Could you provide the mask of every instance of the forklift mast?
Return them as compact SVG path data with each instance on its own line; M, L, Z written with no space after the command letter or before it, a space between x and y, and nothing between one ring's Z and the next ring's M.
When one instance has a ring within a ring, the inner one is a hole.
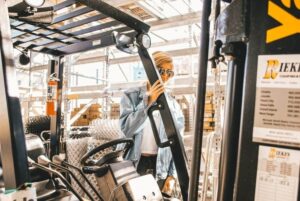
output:
M222 54L230 57L228 64L228 73L226 93L224 124L222 135L222 149L219 178L218 201L228 201L232 200L239 201L267 201L284 200L295 201L299 200L300 137L300 54L300 41L299 28L300 6L299 1L267 0L262 1L258 0L234 0L218 16L215 36L215 40L222 43Z
M250 0L248 5L249 19L249 33L246 56L242 105L239 138L238 157L233 200L249 200L262 201L267 199L271 201L276 200L299 200L300 134L300 111L299 107L300 91L300 70L299 66L300 58L300 46L298 45L300 41L299 28L300 6L298 1L269 0L267 1Z

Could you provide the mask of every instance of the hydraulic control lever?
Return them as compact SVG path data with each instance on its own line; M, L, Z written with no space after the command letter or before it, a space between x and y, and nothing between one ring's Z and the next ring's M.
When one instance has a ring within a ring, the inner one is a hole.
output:
M101 201L105 201L104 200L102 196L91 183L86 176L83 171L79 168L73 165L68 163L69 162L66 162L64 158L58 155L54 155L52 161L53 159L53 163L59 165L63 165L65 166L73 169L80 173L81 177L82 176L89 186L98 197Z
M70 190L79 200L80 201L84 201L81 197L71 185L65 178L62 174L57 171L56 171L51 168L45 166L41 164L37 163L34 161L29 157L28 156L28 160L29 166L32 166L40 169L44 171L52 174L57 176L57 177L61 179L61 180Z
M93 198L91 194L87 191L83 185L75 175L74 173L67 168L60 165L58 165L50 161L46 156L42 155L41 154L38 158L38 163L39 163L46 166L49 165L52 167L62 170L70 174L71 176L79 186L89 198L89 199L93 200Z

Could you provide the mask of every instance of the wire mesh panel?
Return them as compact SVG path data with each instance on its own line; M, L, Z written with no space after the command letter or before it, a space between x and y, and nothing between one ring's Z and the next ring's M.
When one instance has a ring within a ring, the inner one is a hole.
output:
M119 122L119 120L115 119L96 119L91 122L89 131L92 137L99 140L110 140L117 139L121 137L124 137L124 135L120 129Z
M87 150L87 142L89 138L85 137L85 138L72 139L72 138L67 139L66 142L67 158L69 163L77 167L81 167L80 162L80 160ZM78 193L82 196L84 196L83 190L79 187L77 183L72 179L71 182L72 185ZM83 185L84 181L85 182L81 175L76 171L71 170Z
M87 149L89 151L99 146L112 140L113 140L124 137L124 135L121 131L120 129L118 120L104 119L97 119L92 121L90 125L89 132L90 133L92 137L88 140ZM114 150L116 148L114 147L110 147L94 155L92 159L97 160L101 159L104 155ZM88 175L88 177L92 184L101 192L101 190L98 185L96 178L94 175ZM94 193L90 191L93 195L95 197Z
M124 137L124 135L121 131L119 127L118 120L102 119L97 119L93 121L89 127L88 134L92 137L86 137L86 132L79 132L78 134L74 133L68 138L66 142L67 154L68 162L73 165L78 167L82 167L80 163L80 160L84 154L99 146L112 140ZM74 171L74 173L79 180L83 183L85 187L93 197L95 201L99 199L97 196L89 186L78 173ZM96 160L101 159L104 155L112 151L117 147L110 147L94 155L91 159ZM96 189L100 192L101 190L98 185L98 184L94 175L86 175L89 180ZM72 184L77 191L84 197L84 194L80 187L75 183L77 182L72 181Z
M50 117L48 116L36 116L32 117L29 117L25 125L25 132L27 133L31 133L35 134L40 135L43 131L50 130Z
M95 148L96 147L101 145L109 141L107 140L98 140L91 137L88 141L87 144L87 150L89 151ZM101 192L101 190L97 182L96 177L92 174L88 175L87 176L87 177L91 183L95 188L96 189L100 192ZM114 149L105 149L107 150L98 153L93 156L92 159L97 160L98 160L107 153L108 153ZM92 195L95 199L96 200L97 200L97 196L96 195L88 186L88 184L85 184L85 185L88 190Z

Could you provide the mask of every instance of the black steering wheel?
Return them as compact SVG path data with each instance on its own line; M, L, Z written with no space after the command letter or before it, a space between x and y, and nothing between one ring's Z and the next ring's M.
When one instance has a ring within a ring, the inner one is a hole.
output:
M113 159L117 158L121 156L125 156L133 144L133 140L130 138L120 138L122 139L118 139L110 141L99 146L86 153L81 159L81 164L85 166L89 166L94 165L100 166L104 164ZM111 147L123 143L125 143L125 145L122 149L116 150L106 154L100 158L97 162L92 162L89 158L99 152Z

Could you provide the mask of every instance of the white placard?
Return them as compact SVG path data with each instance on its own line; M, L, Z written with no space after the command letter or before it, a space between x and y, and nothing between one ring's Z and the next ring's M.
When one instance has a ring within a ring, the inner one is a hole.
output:
M277 144L295 147L300 147L300 55L262 55L258 57L257 79L256 88L255 114L254 118L253 141L258 142L262 142L272 144Z
M259 149L258 164L256 182L255 197L255 201L297 201L298 193L299 174L300 156L300 151L295 150L264 146L260 146Z
M37 201L36 188L26 188L25 190L21 190L6 194L0 194L0 201Z

